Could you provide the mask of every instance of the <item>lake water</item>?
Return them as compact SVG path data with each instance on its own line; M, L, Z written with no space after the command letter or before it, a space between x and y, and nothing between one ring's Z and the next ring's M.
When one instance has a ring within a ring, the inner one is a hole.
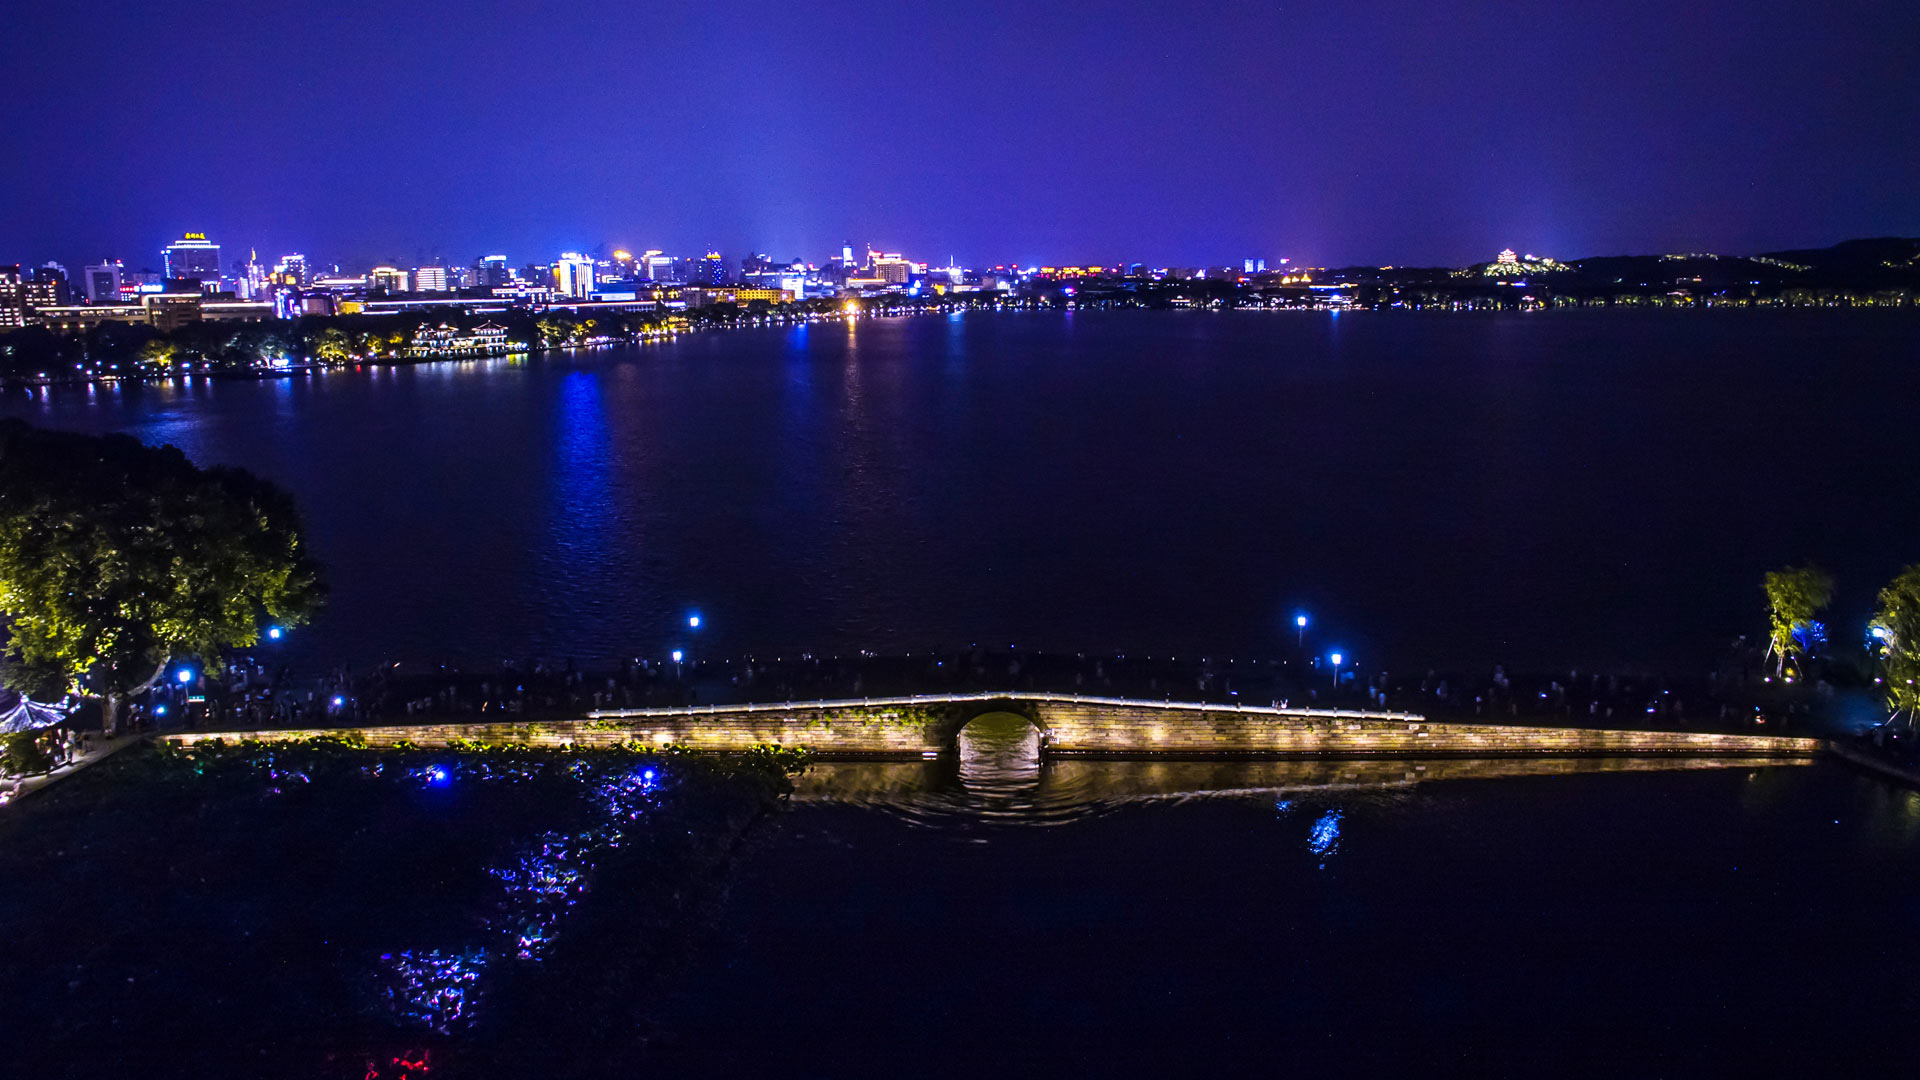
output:
M32 1007L24 1052L120 1054L111 1038L152 1038L207 1076L269 1051L359 1078L382 1046L429 1045L517 1076L544 1071L580 1032L625 1048L593 1063L607 1075L1253 1075L1257 1074L1822 1075L1909 1061L1920 994L1920 796L1825 761L1038 762L1031 731L1016 723L936 763L821 763L738 846L699 815L634 810L592 866L568 853L573 818L651 798L652 777L572 796L421 762L378 779L273 774L270 791L174 789L118 828L91 811L85 775L37 857L58 887L16 873L0 898L18 937L0 971ZM1920 554L1920 321L1826 312L1442 316L1113 312L902 319L702 335L659 347L265 380L10 392L4 412L72 429L121 430L265 473L296 492L334 584L334 604L286 647L305 659L518 657L994 646L1268 656L1291 647L1296 610L1363 665L1693 663L1759 623L1759 574L1784 561L1818 557L1841 577L1840 624L1861 618L1879 583ZM346 990L378 975L414 990L505 995L470 1035L389 1028ZM468 961L501 935L502 911L549 931L568 978L539 982L538 959ZM619 1005L644 1009L642 1028L595 1027Z
M1818 559L1840 576L1837 626L1858 625L1880 584L1920 554L1919 319L1879 313L1216 314L1125 311L928 317L704 334L661 346L276 379L7 392L3 412L47 424L177 443L197 460L249 466L295 491L334 588L331 608L285 647L301 660L494 660L540 654L589 660L690 649L699 655L991 647L1268 657L1292 646L1294 612L1311 611L1318 645L1342 648L1363 667L1696 665L1760 623L1759 575L1789 560Z
M650 1052L688 1071L730 1076L777 1069L795 1075L1255 1075L1264 1073L1659 1076L1829 1074L1906 1059L1920 996L1909 974L1920 957L1911 884L1920 865L1920 797L1829 764L1726 768L1724 762L1056 762L1018 788L1016 751L986 775L937 775L913 765L852 765L803 778L794 806L743 861L711 943L659 1022L666 1035Z
M294 749L217 753L203 769L136 749L0 816L0 985L12 1007L10 1058L34 1075L403 1077L430 1059L432 1076L1023 1076L1456 1075L1537 1076L1903 1075L1911 1059L1920 962L1920 795L1826 760L1564 759L1189 762L1038 759L1031 727L965 728L958 756L938 762L814 764L783 805L715 775L713 759Z

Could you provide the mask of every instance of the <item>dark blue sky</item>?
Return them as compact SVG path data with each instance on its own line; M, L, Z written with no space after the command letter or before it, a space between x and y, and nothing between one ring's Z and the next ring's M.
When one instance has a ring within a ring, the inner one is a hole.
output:
M107 255L158 266L157 248L184 229L205 230L232 255L300 250L328 262L507 253L517 264L596 244L824 257L845 238L933 260L1194 263L1286 256L1312 263L1466 263L1507 245L1561 257L1657 250L1753 251L1920 231L1920 5L1910 0L1706 0L1702 2L1232 2L876 4L465 4L414 0L398 4L9 4L0 49L7 88L0 173L0 262L84 261Z

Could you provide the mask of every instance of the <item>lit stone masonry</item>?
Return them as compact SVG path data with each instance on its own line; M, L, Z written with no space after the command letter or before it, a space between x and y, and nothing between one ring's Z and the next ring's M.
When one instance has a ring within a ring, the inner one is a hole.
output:
M1370 757L1374 756L1628 755L1639 754L1808 756L1823 750L1823 740L1777 736L1432 722L1412 713L1219 706L1054 694L1007 695L982 693L774 704L596 711L579 720L551 722L486 721L373 725L348 728L174 733L165 738L180 745L212 740L285 740L352 733L375 745L445 746L455 741L540 746L608 747L625 743L729 752L767 744L804 748L822 757L920 757L952 751L961 727L984 712L1012 712L1026 717L1042 732L1043 752L1052 755L1207 757L1220 756Z

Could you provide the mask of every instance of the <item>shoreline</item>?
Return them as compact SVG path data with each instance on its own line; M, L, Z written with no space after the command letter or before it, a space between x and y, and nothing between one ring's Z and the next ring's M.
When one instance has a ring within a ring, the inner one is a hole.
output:
M151 374L31 377L0 374L0 389L144 385L200 378L260 381L356 371L368 367L398 368L441 363L461 363L532 358L555 353L672 343L681 337L727 330L752 329L879 318L909 318L941 315L1100 311L1125 311L1202 314L1255 313L1381 314L1526 315L1604 311L1646 312L1745 312L1832 311L1914 314L1917 305L1900 307L1868 304L1702 303L1679 304L1542 305L1533 307L1459 307L1399 304L1175 306L1137 303L1010 303L1003 305L915 306L856 312L834 310L793 317L782 314L755 316L745 326L721 323L680 327L665 331L636 333L633 337L562 345L540 345L475 355L366 358L334 364L305 361L274 367L217 367L203 363L198 369ZM452 309L426 309L453 313Z

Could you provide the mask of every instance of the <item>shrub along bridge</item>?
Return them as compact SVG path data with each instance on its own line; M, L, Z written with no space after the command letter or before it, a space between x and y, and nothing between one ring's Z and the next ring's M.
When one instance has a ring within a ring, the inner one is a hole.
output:
M1824 748L1819 739L1737 734L1434 722L1413 713L1220 705L1039 693L1013 694L978 693L787 703L593 711L579 720L412 723L327 729L175 733L166 737L179 743L247 739L276 740L354 733L373 745L445 746L456 742L589 747L634 743L714 751L735 751L768 744L807 749L821 758L923 758L953 752L963 726L988 712L1021 715L1039 731L1043 756L1296 757L1587 755L1727 755L1760 757L1811 756Z

